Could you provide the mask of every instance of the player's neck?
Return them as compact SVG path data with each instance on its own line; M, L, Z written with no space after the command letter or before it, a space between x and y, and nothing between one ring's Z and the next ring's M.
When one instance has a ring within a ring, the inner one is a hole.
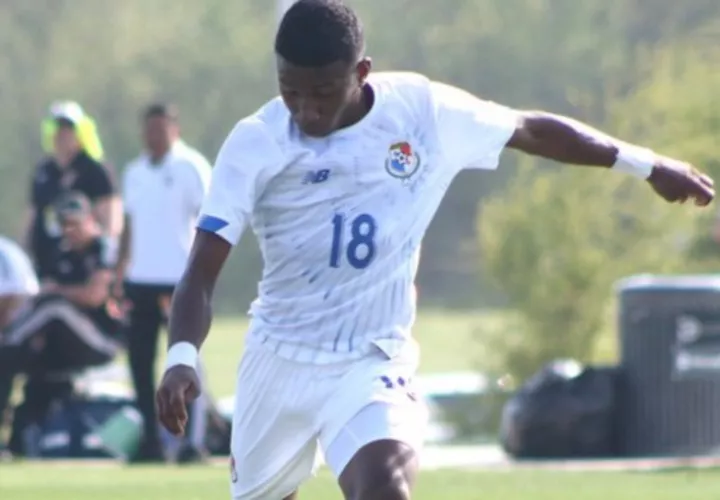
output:
M357 98L355 100L348 108L341 128L349 127L359 122L370 112L375 101L374 91L370 85L366 83L358 92Z

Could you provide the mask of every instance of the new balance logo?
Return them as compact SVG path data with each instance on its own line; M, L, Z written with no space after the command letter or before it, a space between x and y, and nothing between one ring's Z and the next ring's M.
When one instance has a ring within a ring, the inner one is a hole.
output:
M326 181L329 177L330 173L330 169L322 169L320 170L307 172L303 179L302 184L318 184Z

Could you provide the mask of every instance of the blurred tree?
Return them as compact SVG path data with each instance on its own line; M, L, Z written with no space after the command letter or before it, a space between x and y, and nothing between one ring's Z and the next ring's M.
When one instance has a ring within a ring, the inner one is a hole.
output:
M480 222L483 228L481 240L489 274L517 312L520 321L515 331L504 331L493 340L499 368L521 379L533 373L545 363L558 357L570 357L584 362L591 359L598 335L607 319L606 312L615 281L628 274L671 271L679 268L682 240L686 237L688 214L680 207L662 202L643 181L613 172L573 167L556 171L540 171L525 167L511 183L507 192L492 199L484 208Z
M175 0L72 0L0 1L0 105L5 119L0 125L3 154L0 158L0 232L18 235L30 168L39 158L39 120L51 99L76 98L98 119L110 160L120 169L139 150L137 110L150 99L165 98L177 102L182 110L185 137L212 157L234 123L275 93L272 41L275 24L274 3L266 0L208 1ZM720 16L720 4L715 0L697 0L681 3L671 0L608 0L604 2L580 2L573 0L453 0L449 3L430 0L350 0L365 20L371 54L378 69L415 70L514 106L545 108L602 124L611 103L635 85L638 73L648 72L642 58L656 46L671 46L679 39L698 32L698 26ZM426 239L419 278L422 304L475 306L489 303L492 294L479 279L476 213L476 202L501 187L514 172L512 160L496 174L462 173L452 187ZM236 253L219 294L235 310L254 295L260 260L250 237Z
M667 154L690 162L720 181L720 161L717 156L717 139L720 135L720 108L717 104L717 90L720 86L720 75L715 69L720 61L720 51L716 48L720 39L720 23L712 23L696 33L694 37L685 44L668 47L650 54L647 59L647 79L638 84L630 96L614 104L614 120L623 132L642 141ZM698 213L694 220L693 239L686 255L685 266L688 271L703 272L716 272L720 267L720 247L712 238L713 227L718 214L717 209L713 208Z

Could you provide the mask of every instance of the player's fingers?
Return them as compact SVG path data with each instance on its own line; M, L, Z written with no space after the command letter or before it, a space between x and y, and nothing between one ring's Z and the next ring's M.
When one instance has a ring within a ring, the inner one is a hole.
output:
M172 391L168 402L169 408L169 413L174 421L174 431L178 434L184 434L184 428L188 418L186 407L186 402L184 396L184 390Z
M708 187L714 187L714 183L713 179L708 176L704 174L698 174L698 177L701 183Z
M169 403L169 392L165 387L161 386L156 395L156 403L158 414L158 418L163 426L169 431L174 434L178 434L179 430L176 419L173 415Z
M189 403L197 399L200 394L200 390L198 386L197 385L193 383L188 388L185 393L185 400Z
M697 190L691 195L695 202L696 206L705 206L709 204L713 200L714 196L714 191L706 186L702 186L702 188Z

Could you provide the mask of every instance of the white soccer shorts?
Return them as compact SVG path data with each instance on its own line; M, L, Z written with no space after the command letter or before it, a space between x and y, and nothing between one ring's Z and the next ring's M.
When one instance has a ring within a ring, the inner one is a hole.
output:
M313 475L320 462L321 452L328 466L337 477L360 448L374 441L389 439L401 441L421 451L429 413L422 399L412 391L412 381L418 362L417 355L400 355L392 359L379 349L360 360L332 365L315 365L299 363L280 358L271 350L263 346L249 346L244 354L240 366L233 419L231 449L231 491L233 500L282 500Z

